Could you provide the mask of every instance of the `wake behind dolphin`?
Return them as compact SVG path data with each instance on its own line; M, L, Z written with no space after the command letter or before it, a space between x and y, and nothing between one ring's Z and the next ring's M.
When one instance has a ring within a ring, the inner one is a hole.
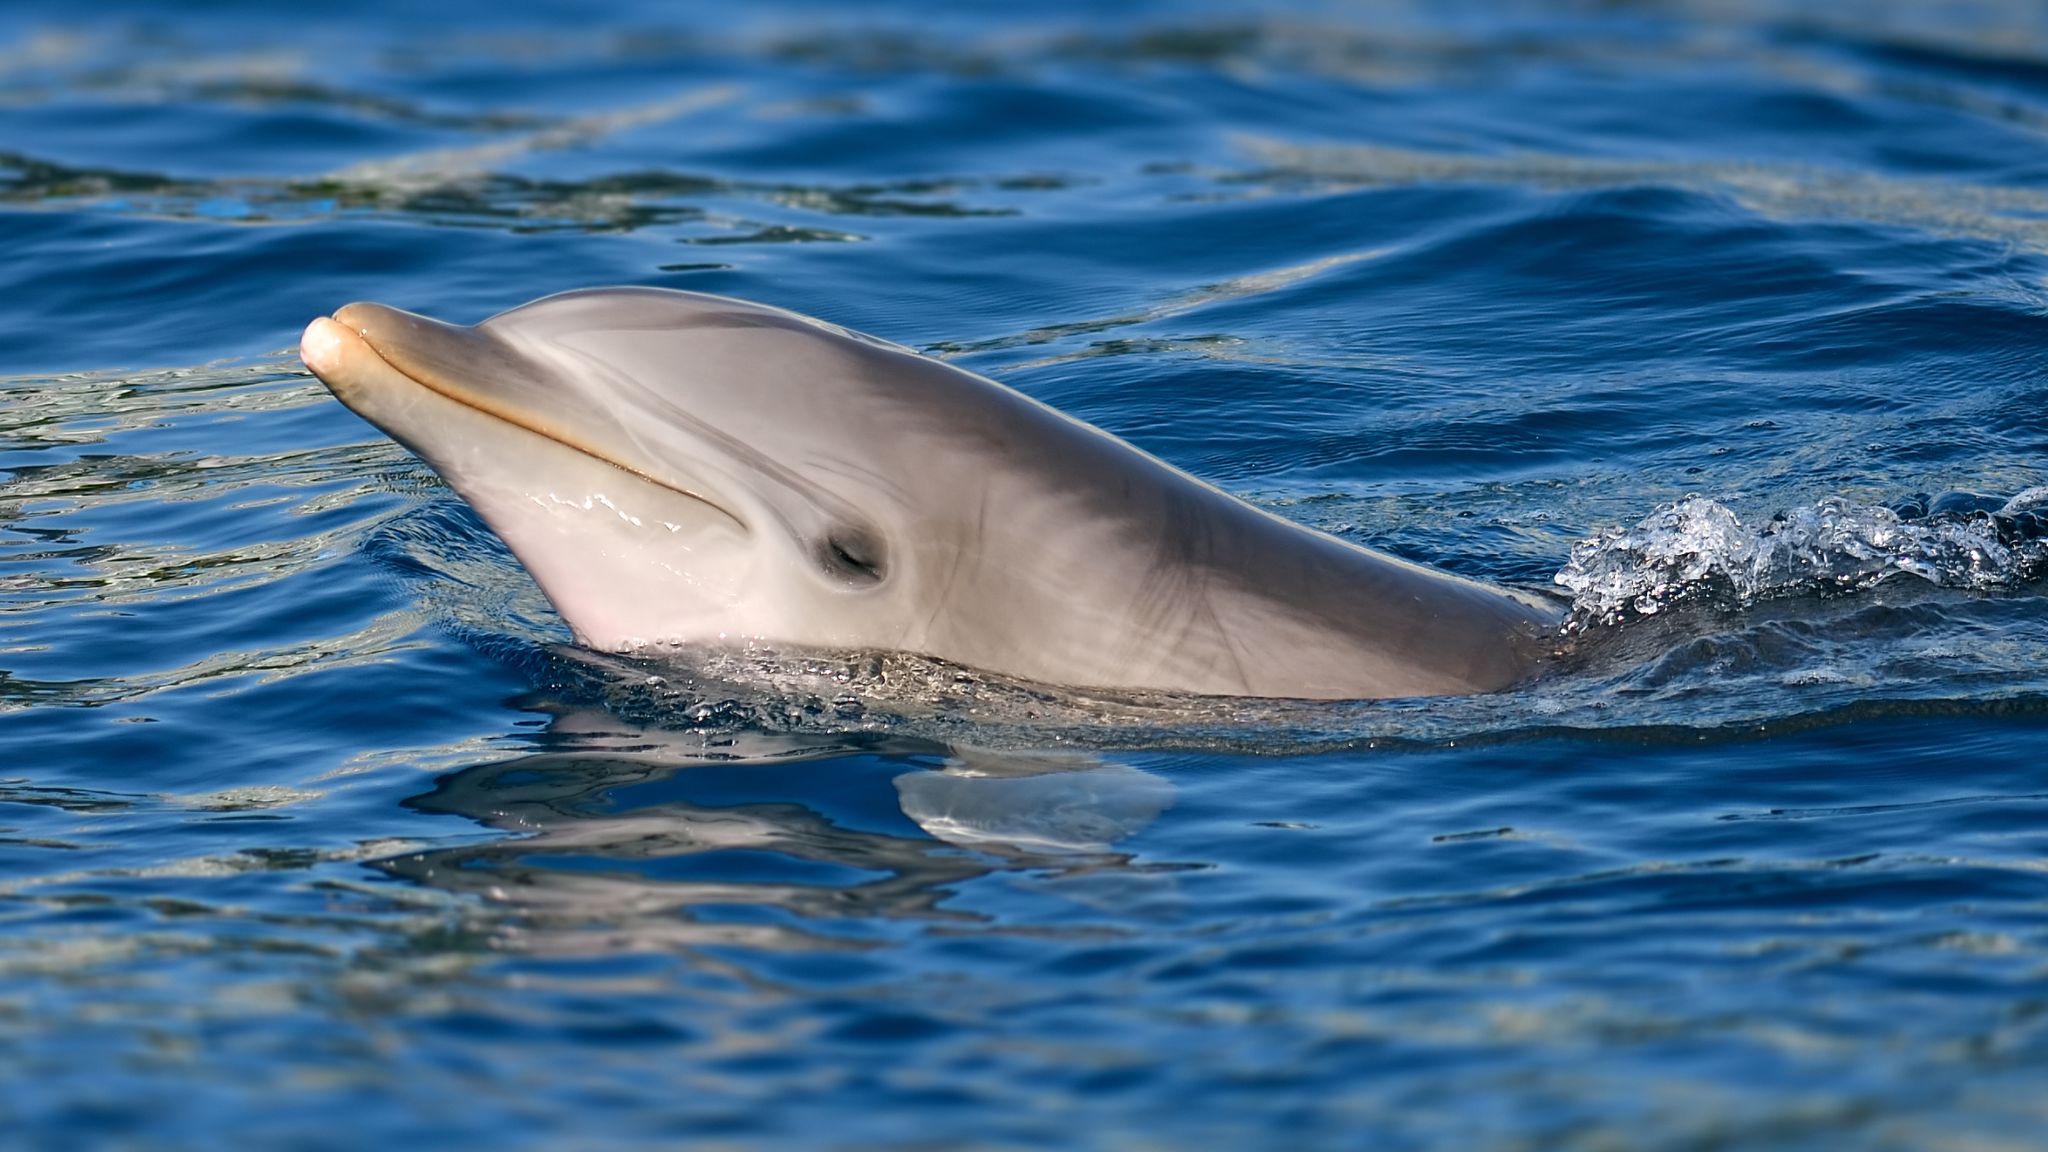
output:
M1376 698L1484 692L1512 686L1537 672L1564 613L1545 599L1429 570L1275 517L994 381L886 342L781 309L707 294L619 287L554 295L464 328L368 302L349 305L306 328L302 359L345 404L428 462L513 550L585 646L617 652L683 644L902 651L1044 684L1276 698Z

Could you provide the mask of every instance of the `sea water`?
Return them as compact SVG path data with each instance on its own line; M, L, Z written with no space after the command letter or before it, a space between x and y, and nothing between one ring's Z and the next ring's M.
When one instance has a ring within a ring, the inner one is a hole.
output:
M659 5L19 3L0 11L0 979L0 1143L27 1148L211 1146L1345 1148L2041 1147L2048 1122L2048 618L2040 547L2048 458L2048 23L2032 3L1261 5ZM614 657L582 651L511 557L431 472L333 401L292 353L305 321L363 297L466 323L559 289L623 282L735 294L818 315L994 376L1285 517L1372 547L1574 604L1549 677L1492 697L1318 705L1130 698L1028 686L882 654Z

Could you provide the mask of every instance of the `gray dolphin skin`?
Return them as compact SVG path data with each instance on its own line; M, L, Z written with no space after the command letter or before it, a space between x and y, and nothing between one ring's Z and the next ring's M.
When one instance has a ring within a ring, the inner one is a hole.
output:
M895 345L782 309L707 294L617 287L553 295L466 328L372 303L353 303L306 328L303 361L345 404L431 465L512 549L585 646L618 652L692 644L908 652L1049 685L1213 695L1332 699L1422 696L1500 690L1530 677L1541 664L1562 612L1543 598L1443 574L1330 537L1261 511L1107 434L988 379Z

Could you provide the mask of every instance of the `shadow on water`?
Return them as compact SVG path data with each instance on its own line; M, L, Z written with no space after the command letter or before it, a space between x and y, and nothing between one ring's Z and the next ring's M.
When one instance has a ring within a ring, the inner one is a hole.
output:
M506 836L403 855L378 864L393 876L485 901L512 914L496 927L496 944L521 953L582 954L731 945L778 950L836 950L867 946L828 927L895 921L976 921L978 915L946 909L947 898L963 883L1000 871L1035 870L1066 874L1132 867L1132 857L1116 848L1173 804L1173 787L1160 777L1094 756L961 750L921 739L871 734L707 733L632 727L601 712L568 708L556 714L538 752L455 772L406 804L420 812L462 816Z

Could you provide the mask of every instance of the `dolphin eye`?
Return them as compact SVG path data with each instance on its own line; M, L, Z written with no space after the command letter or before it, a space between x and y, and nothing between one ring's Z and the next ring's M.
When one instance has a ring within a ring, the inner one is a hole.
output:
M821 562L829 572L858 583L870 584L879 582L883 577L880 550L873 539L863 532L856 530L842 530L826 536L819 549Z

